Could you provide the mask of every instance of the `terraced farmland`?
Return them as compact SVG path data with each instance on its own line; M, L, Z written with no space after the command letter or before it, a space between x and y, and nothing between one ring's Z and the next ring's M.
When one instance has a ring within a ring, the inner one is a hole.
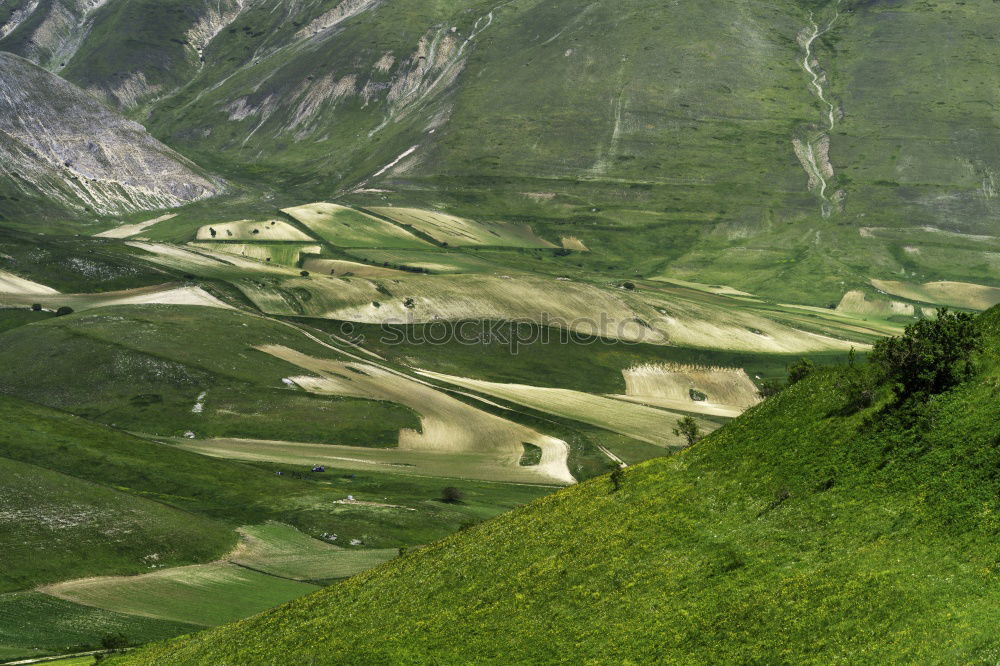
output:
M319 202L285 209L282 211L305 226L317 236L333 245L340 247L414 248L429 247L432 245L401 228L389 222L353 209L335 204Z
M557 246L535 235L531 228L525 225L479 222L444 213L421 209L397 207L373 207L372 211L430 236L439 242L451 246L498 246L528 248L552 248Z
M290 243L270 244L265 242L243 243L220 243L198 242L190 245L215 253L232 254L267 263L272 263L290 267L297 267L302 259L303 255L319 255L321 251L321 246L313 244L294 244Z
M256 242L279 241L287 241L310 242L315 239L287 222L280 220L255 221L251 220L242 220L228 223L205 225L198 229L196 237L198 241L252 241Z

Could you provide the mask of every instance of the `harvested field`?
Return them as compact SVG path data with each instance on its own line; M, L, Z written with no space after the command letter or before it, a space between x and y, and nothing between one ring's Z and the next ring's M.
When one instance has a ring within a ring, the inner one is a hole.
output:
M554 485L565 485L565 483L547 479L534 472L532 467L515 466L494 454L467 451L455 452L440 450L405 450L398 448L359 447L282 441L226 438L201 440L179 440L175 442L179 448L218 458L258 462L271 462L307 466L319 464L326 466L328 470L340 470L364 472L387 472L395 475L458 479L472 479L496 482Z
M69 581L40 588L42 592L67 601L118 612L204 626L212 626L241 619L319 589L313 585L272 576L226 562L172 568L132 577L98 577Z
M455 453L474 453L491 462L490 466L507 472L502 480L545 483L570 483L575 482L567 467L568 446L564 441L544 435L532 429L475 408L421 382L368 364L343 362L311 357L286 347L270 345L261 350L312 372L314 376L292 377L292 381L304 389L314 393L391 401L411 408L421 416L421 432L405 429L400 432L398 447L404 451ZM525 441L542 449L542 458L538 465L527 467L519 465ZM470 478L496 479L497 471L491 469L486 477L470 471Z
M355 277L378 278L407 276L406 272L389 268L344 260L309 258L303 264L303 268L313 273L343 277Z
M446 250L401 250L355 249L349 251L349 254L374 264L379 264L391 267L417 269L433 274L464 273L495 273L503 269L499 266L474 256L460 252L453 252Z
M649 403L668 408L701 412L734 417L761 401L756 386L742 368L719 368L673 364L647 364L624 369L622 373L626 384L626 399Z
M277 283L249 279L235 282L248 298L268 314L317 317L369 323L428 323L441 320L522 320L607 338L650 343L767 352L797 352L848 349L859 344L793 328L747 311L674 298L653 292L631 293L597 287L590 284L522 274L511 278L485 275L409 276L393 280L339 279L332 277L290 278Z
M282 211L310 229L317 236L334 245L341 247L414 248L424 248L433 246L409 232L389 222L353 209L330 203L321 202L286 209Z
M876 297L870 297L861 290L853 290L846 293L836 308L838 312L879 316L914 316L916 312L915 307L911 304L889 299L880 299Z
M58 291L47 286L26 279L0 269L0 294L58 294Z
M920 284L872 279L871 284L880 291L900 297L922 302L979 310L986 310L1000 302L1000 288L970 283L945 281Z
M451 246L496 246L538 248L552 248L557 246L536 236L529 226L504 223L491 223L479 222L443 213L413 208L377 207L370 210L399 223L410 226L442 243L446 243Z
M236 255L258 261L293 267L297 267L304 254L319 255L322 251L320 245L308 244L303 245L288 243L275 244L259 243L218 243L198 242L189 245L213 252Z
M673 284L708 293L732 296L740 296L751 297L754 295L725 285L709 285L663 276L658 276L651 279Z
M589 248L579 239L573 236L565 236L560 239L562 248L575 251L588 252Z
M242 277L250 271L264 275L299 276L299 270L244 258L238 255L216 252L208 249L189 246L184 248L164 243L131 242L127 245L149 252L143 258L156 264L206 277L215 277L224 279Z
M129 238L161 222L172 219L178 215L177 214L168 214L140 223L125 225L103 232L94 235L95 237L121 239Z
M235 552L228 557L229 561L254 570L285 578L305 581L344 578L373 567L397 556L397 549L345 549L312 538L290 526L277 523L239 528L241 541Z
M237 241L292 241L315 242L315 238L311 237L287 222L279 220L256 221L248 220L242 220L227 223L207 225L200 228L197 233L196 240Z
M686 414L647 406L619 401L612 398L570 390L525 385L490 382L426 371L420 371L422 375L525 406L536 410L593 425L662 447L675 448L683 446L681 438L673 435L672 431L678 419ZM698 419L702 432L711 432L719 427L717 423Z
M0 294L0 307L25 307L37 302L47 309L55 309L67 305L77 311L119 305L157 304L172 305L190 305L230 309L229 305L221 301L199 287L168 284L129 290L89 294Z

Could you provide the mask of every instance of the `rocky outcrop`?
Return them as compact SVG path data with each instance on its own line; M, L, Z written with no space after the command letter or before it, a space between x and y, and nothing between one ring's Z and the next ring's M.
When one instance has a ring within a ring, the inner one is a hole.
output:
M72 84L18 56L0 52L0 177L5 190L18 190L24 197L44 199L74 211L107 214L170 207L213 196L221 190L222 184L204 173L196 166L148 134L143 126L124 118Z

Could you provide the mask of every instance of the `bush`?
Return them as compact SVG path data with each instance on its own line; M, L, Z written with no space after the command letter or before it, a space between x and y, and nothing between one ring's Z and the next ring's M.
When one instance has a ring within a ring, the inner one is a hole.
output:
M441 500L447 503L460 503L464 496L458 488L450 486L443 488Z
M35 312L39 312L43 309L42 305L38 303L35 303L31 305L31 310Z
M982 348L982 340L973 315L966 313L950 313L947 308L940 308L935 319L924 319L908 326L902 336L882 339L876 342L868 359L881 382L890 384L898 400L925 400L933 395L939 394L972 377L975 371L973 356Z
M797 362L790 366L788 372L788 384L792 385L800 381L810 375L815 369L815 365L810 359L802 358Z
M761 399L766 399L778 394L784 387L784 383L777 379L769 379L762 382L758 389L758 394Z
M56 316L62 316L69 315L74 313L74 311L71 307L67 306L63 306L58 308L55 312Z

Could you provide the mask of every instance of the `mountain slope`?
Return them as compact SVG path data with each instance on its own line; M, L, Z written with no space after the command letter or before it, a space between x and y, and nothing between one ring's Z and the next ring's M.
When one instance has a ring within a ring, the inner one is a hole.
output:
M147 134L143 127L112 112L68 82L17 56L0 51L0 191L4 196L4 213L9 202L22 210L54 204L68 211L108 214L174 206L216 195L222 188L191 163Z
M996 572L1000 411L994 387L1000 379L1000 309L980 319L988 340L979 376L911 413L877 406L854 414L846 409L838 371L821 371L757 407L686 452L624 470L617 492L611 479L603 477L563 491L326 590L236 624L140 650L117 661L132 664L287 663L650 662L688 663L971 662L995 660L1000 643L995 631L1000 585Z

